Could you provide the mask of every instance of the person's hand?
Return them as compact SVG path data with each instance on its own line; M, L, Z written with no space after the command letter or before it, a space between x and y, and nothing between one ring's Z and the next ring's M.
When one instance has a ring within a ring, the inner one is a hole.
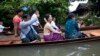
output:
M47 22L46 18L44 18L44 21Z
M63 32L61 30L60 32L61 36L63 36Z
M63 32L59 31L59 35L60 34Z
M62 34L61 32L61 36L64 36L63 32Z
M9 29L11 27L5 27L5 29Z

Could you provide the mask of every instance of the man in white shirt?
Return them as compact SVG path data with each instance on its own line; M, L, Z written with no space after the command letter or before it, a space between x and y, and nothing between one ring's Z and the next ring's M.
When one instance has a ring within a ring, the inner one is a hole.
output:
M39 33L39 27L40 23L38 19L40 15L39 16L39 11L38 10L35 10L34 9L33 14L31 18L33 18L37 20L32 24L37 33ZM34 18L35 17L37 18Z

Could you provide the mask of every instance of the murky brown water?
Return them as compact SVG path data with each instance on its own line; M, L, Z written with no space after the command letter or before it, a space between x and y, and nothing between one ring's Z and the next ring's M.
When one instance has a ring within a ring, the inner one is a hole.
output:
M37 45L25 46L21 46L17 47L19 46L13 47L0 47L0 56L100 56L100 41L91 41L91 42L77 43L71 43L59 44L45 45Z

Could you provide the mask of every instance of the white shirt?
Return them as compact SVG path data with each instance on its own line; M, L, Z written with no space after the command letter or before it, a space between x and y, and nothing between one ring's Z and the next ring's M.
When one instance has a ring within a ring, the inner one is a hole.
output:
M0 32L3 32L3 29L6 28L2 25L0 25Z
M56 25L54 21L52 21L51 24L52 27L56 29L59 29Z
M36 20L32 25L36 26L40 26L38 25L40 24L38 18L36 14L33 14L31 18L37 19Z

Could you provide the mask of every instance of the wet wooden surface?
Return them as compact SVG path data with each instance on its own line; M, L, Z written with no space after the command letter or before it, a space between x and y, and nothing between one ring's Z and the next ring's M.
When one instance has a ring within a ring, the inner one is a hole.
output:
M0 35L0 45L4 45L17 44L21 44L21 42L20 37L14 37L13 35L9 35L5 36L6 35ZM97 30L89 30L81 31L88 35L88 38L91 38L93 36L100 36L100 29L95 29ZM38 34L42 37L43 37L43 33Z
M93 30L81 31L83 32L89 36L89 37L94 36L100 36L100 29L96 29L98 30Z
M13 35L9 35L5 36L6 35L1 35L0 38L0 45L4 45L13 44L20 44L21 42L20 38L18 37L14 37Z

